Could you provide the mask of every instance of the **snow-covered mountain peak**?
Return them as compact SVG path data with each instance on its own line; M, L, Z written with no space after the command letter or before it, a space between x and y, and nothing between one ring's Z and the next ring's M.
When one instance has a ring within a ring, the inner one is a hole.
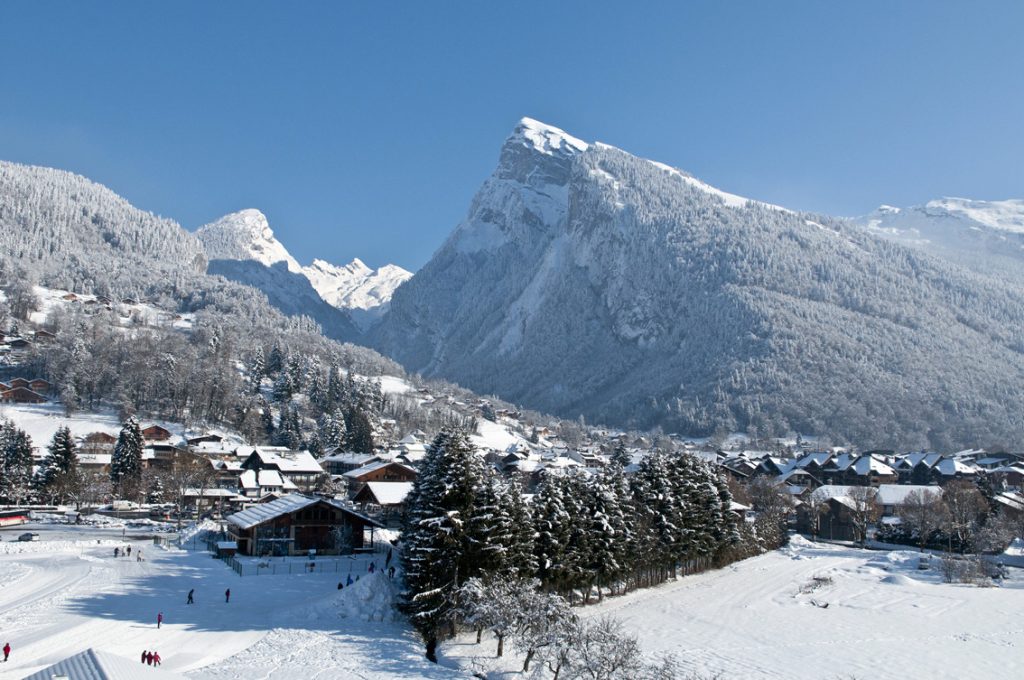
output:
M525 116L519 122L506 144L524 144L546 155L567 154L584 151L588 148L588 144L560 129Z
M316 258L309 267L303 268L303 273L324 300L335 307L348 309L356 323L365 329L384 313L395 289L413 275L397 265L385 265L375 270L356 258L346 265L340 267Z
M288 270L297 273L302 273L302 268L286 249L276 238L265 215L257 209L245 209L227 215L197 230L196 235L203 244L208 256L212 260L252 260L269 267L279 262L285 262Z

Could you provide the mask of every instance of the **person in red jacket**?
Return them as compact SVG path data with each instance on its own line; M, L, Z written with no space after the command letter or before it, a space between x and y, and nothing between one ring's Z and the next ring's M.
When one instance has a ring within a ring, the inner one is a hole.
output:
M8 642L4 645L3 649L4 657L3 662L7 662L11 649L10 643Z
M148 665L152 665L153 663L153 653L148 651L147 650L146 657L146 664Z
M144 650L141 655L141 663L145 663L146 662L147 654L147 650Z
M156 666L160 665L161 661L160 655L157 651L153 651L152 656L152 665Z

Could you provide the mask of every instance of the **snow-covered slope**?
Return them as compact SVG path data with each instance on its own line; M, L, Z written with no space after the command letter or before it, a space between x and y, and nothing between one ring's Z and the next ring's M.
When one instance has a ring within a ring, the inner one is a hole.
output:
M892 245L842 220L795 212L719 190L684 172L599 143L589 144L549 125L523 118L502 146L497 167L475 196L467 215L426 266L394 293L388 314L369 334L374 345L414 371L437 376L544 411L624 426L655 426L692 435L756 428L766 434L793 431L832 432L866 444L886 438L889 444L947 446L1000 432L1011 438L1024 435L1004 396L1024 397L1007 376L1024 376L1024 348L1016 338L1024 331L1024 298L1018 288L988 280L919 252ZM958 397L957 417L949 417L944 395ZM877 395L897 395L898 405Z
M918 206L900 208L884 205L869 214L853 219L856 224L881 237L912 246L983 272L997 271L1024 277L1024 200L983 201L960 198L943 198Z
M394 290L411 277L411 273L395 265L386 265L374 270L357 258L347 265L339 266L317 259L302 271L323 299L333 306L348 310L357 324L365 329L386 312Z
M257 209L245 209L225 216L197 230L196 235L202 243L210 260L251 260L270 267L279 262L284 262L288 271L301 273L302 268L281 243L276 239L265 215Z

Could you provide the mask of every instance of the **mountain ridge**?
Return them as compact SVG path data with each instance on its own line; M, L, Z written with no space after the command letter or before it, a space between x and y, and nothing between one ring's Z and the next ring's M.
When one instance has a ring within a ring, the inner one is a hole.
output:
M1021 343L1013 337L1024 325L1024 300L1020 292L915 251L884 241L841 219L796 211L728 194L681 171L600 143L590 144L552 127L524 118L502 145L497 167L474 196L468 213L431 260L393 295L390 312L369 334L370 343L411 370L439 376L540 410L627 426L657 426L690 434L750 428L763 435L794 430L824 432L866 443L892 441L872 431L876 422L897 432L903 445L927 446L984 438L1016 438L1024 434L1005 406L1024 401L1008 375L1024 376ZM964 393L963 415L945 421L939 418L951 384ZM898 397L879 405L873 389L892 390ZM993 382L984 388L973 383L981 374Z

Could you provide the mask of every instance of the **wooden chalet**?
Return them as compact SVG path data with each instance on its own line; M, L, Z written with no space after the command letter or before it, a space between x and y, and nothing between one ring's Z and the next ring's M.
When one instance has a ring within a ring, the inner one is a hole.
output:
M48 398L26 387L15 387L0 393L0 401L11 403L44 403L48 401Z
M117 437L108 433L97 431L89 434L82 438L78 448L80 453L101 454L111 453L117 441Z
M50 382L44 379L37 378L30 381L29 388L34 391L41 394L45 394L51 392L52 386Z
M371 515L378 516L380 520L390 526L396 525L400 522L404 512L406 498L413 488L413 482L368 482L361 487L352 500Z
M416 470L404 464L393 461L380 461L347 472L342 475L348 482L350 496L354 496L364 484L371 482L414 482L417 476Z
M166 441L170 439L172 435L170 431L163 427L155 424L153 424L141 430L143 437L149 441Z
M300 494L290 494L269 502L256 504L226 518L230 540L235 541L239 553L252 556L267 555L303 555L314 549L317 554L347 553L361 549L365 544L365 530L370 527L371 535L374 528L384 528L380 523L353 510L332 499L307 496Z

